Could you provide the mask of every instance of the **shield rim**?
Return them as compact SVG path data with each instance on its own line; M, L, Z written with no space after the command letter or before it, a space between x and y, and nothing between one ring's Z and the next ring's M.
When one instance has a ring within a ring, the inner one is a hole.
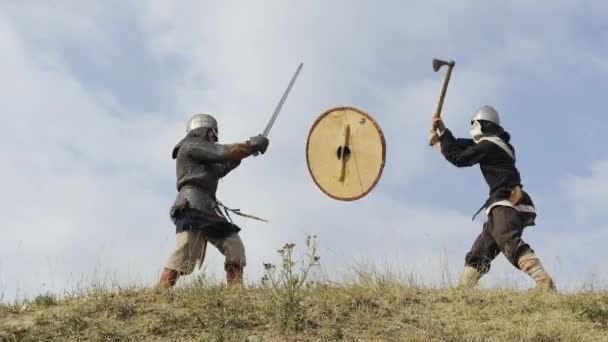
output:
M315 121L309 130L305 150L307 166L310 175L317 187L324 193L331 198L343 201L354 201L363 198L375 188L381 177L386 161L386 146L384 134L377 122L367 113L355 107L349 106L339 106L327 110L321 114L319 116ZM357 112L365 117L374 124L375 127L379 134L382 147L382 162L378 173L375 180L372 183L367 190L359 195L352 197L342 197L333 195L324 189L317 181L311 170L309 157L308 153L311 135L318 123L330 113L338 110L351 110Z

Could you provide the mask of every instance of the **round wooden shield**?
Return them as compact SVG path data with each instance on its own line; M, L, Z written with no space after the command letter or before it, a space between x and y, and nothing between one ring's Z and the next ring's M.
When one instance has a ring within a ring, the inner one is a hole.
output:
M350 201L360 199L369 193L380 179L385 163L386 148L383 134L379 126L371 116L361 110L351 107L338 107L327 111L320 115L311 128L308 137L306 148L306 155L309 172L317 186L327 195L337 200Z

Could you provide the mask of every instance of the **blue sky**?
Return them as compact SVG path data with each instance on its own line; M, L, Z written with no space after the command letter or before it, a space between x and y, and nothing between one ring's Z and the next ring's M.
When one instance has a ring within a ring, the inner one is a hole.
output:
M305 66L271 134L271 145L266 155L248 160L220 184L219 196L226 204L270 219L270 224L238 219L248 252L247 279L259 280L263 261L277 261L276 249L289 240L303 245L305 234L318 234L326 273L336 277L358 260L412 274L429 284L439 284L442 260L447 260L453 281L460 271L466 251L478 233L482 220L471 222L470 216L485 199L487 190L478 168L456 169L425 143L444 74L431 71L431 58L453 59L457 62L444 107L445 123L459 135L467 134L470 114L484 103L497 108L517 150L519 170L540 214L537 225L524 234L563 289L573 289L593 280L605 286L607 225L601 216L608 200L608 154L603 143L607 122L603 112L608 72L608 5L598 1L504 1L498 5L485 2L463 4L449 1L385 2L381 6L361 1L287 3L280 1L253 2L149 1L64 2L60 5L8 2L0 4L1 98L0 144L4 161L0 176L3 191L0 251L0 292L8 299L48 290L58 292L97 283L153 285L174 241L174 231L167 213L175 195L172 147L183 135L186 119L196 112L211 112L220 120L221 142L241 141L260 132L300 60ZM388 153L384 175L374 191L358 202L334 202L316 189L306 170L304 148L308 130L320 112L342 104L358 107L372 114L385 132ZM482 286L494 286L511 280L526 288L533 285L500 257ZM207 261L208 271L221 276L222 261L214 250Z

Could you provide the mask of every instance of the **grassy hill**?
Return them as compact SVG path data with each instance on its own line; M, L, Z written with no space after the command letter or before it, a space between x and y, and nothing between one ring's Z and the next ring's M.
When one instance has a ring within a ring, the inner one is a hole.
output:
M572 294L548 293L499 289L485 290L429 289L399 282L388 277L371 274L358 274L356 280L339 284L328 282L311 282L308 275L311 268L319 263L313 248L302 268L297 267L291 256L293 245L286 245L280 252L283 259L280 266L265 265L267 273L262 283L241 288L226 288L222 285L200 279L172 290L142 289L131 288L112 291L97 289L80 296L58 299L52 295L41 295L27 302L0 306L0 340L7 341L305 341L608 341L608 293L589 291Z
M99 291L83 297L57 301L51 296L40 296L24 306L5 306L0 308L0 339L8 341L232 341L589 341L608 341L608 293L553 294L529 292L520 293L504 290L484 290L424 289L392 283L372 282L343 285L322 285L300 289L295 302L290 302L287 291L278 292L271 288L228 289L218 285L198 284L170 291L144 290L124 290L114 293Z

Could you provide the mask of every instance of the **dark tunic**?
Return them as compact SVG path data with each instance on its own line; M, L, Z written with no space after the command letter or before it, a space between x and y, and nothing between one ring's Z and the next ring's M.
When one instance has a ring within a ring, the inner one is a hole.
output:
M441 151L444 157L455 166L460 167L468 167L479 164L483 176L489 187L489 196L482 208L486 208L499 201L508 200L512 190L516 186L522 187L520 174L515 165L515 160L500 147L489 141L483 141L476 143L471 139L454 138L450 130L447 128L441 137ZM524 190L521 204L530 206L534 205L529 195ZM505 134L502 138L504 142L513 153L515 152L514 148L509 142L509 135Z

